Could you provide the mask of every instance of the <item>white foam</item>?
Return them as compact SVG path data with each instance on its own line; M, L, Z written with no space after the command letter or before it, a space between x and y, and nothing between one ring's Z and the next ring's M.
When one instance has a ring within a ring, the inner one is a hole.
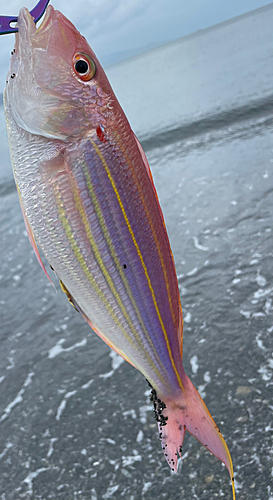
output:
M254 318L265 317L265 314L261 312L256 312L252 314L253 319Z
M124 363L124 359L114 351L112 349L109 354L109 355L112 359L112 368L114 371L118 369L121 364Z
M210 373L208 370L203 376L203 378L206 383L210 383L211 382L211 378Z
M183 278L184 278L185 275L184 274L181 274L177 275L177 277L178 281L179 280Z
M248 311L240 310L240 314L242 315L247 319L249 319L251 316L251 311Z
M106 492L103 496L104 499L109 499L113 498L113 494L119 489L119 485L114 485L116 486L110 486L108 487Z
M61 416L63 412L66 407L67 401L70 397L74 396L77 392L77 390L72 391L67 393L66 394L60 404L57 410L56 416L56 420L60 420Z
M114 373L114 370L111 370L111 371L104 374L100 374L99 377L103 379L106 379L112 377Z
M198 391L201 397L204 398L206 397L206 391L205 393L206 384L202 384L204 385L199 385L198 387Z
M260 332L260 333L256 335L255 339L258 347L262 350L266 350L265 346L263 344L262 340L260 338L262 334L262 332Z
M196 267L194 268L186 274L186 275L190 277L191 276L195 275L198 270L198 268Z
M260 274L258 270L255 280L260 287L264 287L266 284L266 278L261 275Z
M43 468L38 469L35 471L29 474L23 481L24 482L27 484L28 488L28 494L31 495L33 494L33 481L39 474L48 470L50 470L50 468L43 467Z
M189 474L189 476L191 479L195 479L197 477L197 473L198 472L194 471L193 472Z
M106 438L106 441L110 444L115 445L116 443L113 439L109 438Z
M152 483L150 482L145 482L143 486L142 492L142 496L145 494L152 485Z
M268 366L263 365L258 369L258 373L260 373L262 377L263 380L267 382L271 379L272 375L272 373Z
M257 299L258 299L267 295L268 295L273 292L273 288L268 288L270 289L261 289L257 290L254 294L254 298Z
M196 374L198 371L199 367L198 363L198 359L197 355L194 355L190 360L191 368L193 373Z
M71 346L67 348L63 348L62 345L65 341L66 339L61 338L57 343L57 344L48 351L48 358L52 359L53 358L64 352L69 352L79 347L85 346L87 344L87 340L85 337L82 341L78 342Z
M51 438L50 441L49 449L47 455L48 459L51 456L54 450L53 444L59 439L57 438Z
M99 377L105 379L109 378L113 376L115 372L120 366L124 361L124 359L118 354L115 351L111 350L109 354L109 355L112 359L111 363L112 365L112 369L111 371L104 374L100 374Z
M82 389L87 389L91 386L94 381L95 380L91 379L89 381L81 386Z
M130 409L132 410L128 410L123 412L123 416L130 416L134 419L138 418L137 417L136 413L134 409Z
M93 488L92 487L91 494L91 500L97 500L97 494L95 489Z
M3 451L0 455L0 459L2 459L6 454L11 447L13 447L13 444L11 442L7 442L6 446Z
M205 252L209 250L209 248L205 246L200 244L196 236L194 236L193 239L194 243L194 247L199 250L205 251Z
M183 317L184 322L189 323L191 322L191 318L192 316L190 312L187 312L184 318Z
M15 366L14 359L11 355L10 357L9 355L8 360L10 364L10 365L5 368L8 370L13 369ZM11 351L11 354L15 353L13 352L15 351Z
M136 450L133 450L133 455L131 456L126 456L128 457L123 456L122 459L122 463L123 467L129 466L136 462L138 462L142 461L142 457L138 453Z
M269 314L272 308L272 299L270 298L269 297L266 301L264 308L266 314Z
M33 376L34 376L34 372L30 372L27 377L23 385L23 387L27 387L31 384Z
M32 380L33 375L34 377L34 372L30 372L27 377L23 384L22 388L14 399L4 410L4 412L0 418L0 422L4 421L9 415L15 406L23 401L23 395L25 392L25 388L29 386Z
M138 443L142 441L144 436L143 431L141 430L139 430L136 440Z
M151 411L151 406L145 405L139 408L140 418L141 423L145 424L147 422L147 418L146 413L150 411Z

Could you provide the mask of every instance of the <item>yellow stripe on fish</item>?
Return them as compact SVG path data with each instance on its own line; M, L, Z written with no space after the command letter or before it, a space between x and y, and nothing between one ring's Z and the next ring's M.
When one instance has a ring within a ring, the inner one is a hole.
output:
M148 284L152 297L154 305L164 336L170 360L180 386L183 391L184 387L183 385L175 364L172 354L167 334L159 309L149 275L142 255L135 237L131 226L127 216L122 202L117 188L114 180L109 169L106 161L100 150L95 142L90 138L90 141L93 147L100 159L110 181L117 198L119 204L128 229L131 236L141 262Z
M108 302L100 288L90 272L83 256L79 248L75 239L70 225L66 217L66 213L63 207L63 204L61 196L57 187L54 187L55 195L58 208L59 212L60 220L62 224L65 231L66 236L70 244L74 254L78 261L80 265L82 270L107 310L114 321L118 327L122 332L130 344L134 346L134 343L115 314L111 306Z
M108 230L105 223L103 215L101 211L100 206L94 191L88 171L85 164L83 162L82 167L85 177L89 193L101 228L110 252L120 276L120 277L135 311L137 317L147 340L154 355L163 372L167 373L166 374L166 378L164 382L165 387L168 377L168 375L164 366L159 356L155 347L150 338L143 320L138 307L135 301L129 285L127 280L124 274L124 270L120 263L113 244ZM136 331L135 334L138 338L139 342L141 342L139 336ZM159 373L155 367L154 368L159 377ZM112 294L113 291L111 287ZM104 266L105 272L106 270Z
M74 197L76 207L80 215L86 234L91 246L92 251L98 264L101 271L108 285L111 292L117 303L135 338L140 348L143 349L144 356L151 366L153 370L160 379L162 383L166 386L167 381L158 370L142 344L141 339L125 307L119 294L116 289L112 279L109 273L106 268L102 259L98 248L91 231L88 220L86 215L75 179L71 175L71 186ZM158 357L156 351L154 350L155 355ZM158 359L159 363L160 361L159 357Z
M175 325L175 315L171 298L170 292L169 281L167 275L166 269L162 252L154 227L152 223L149 210L147 206L147 200L143 195L142 190L139 185L138 178L136 174L131 161L127 153L127 151L120 139L118 134L114 134L118 142L119 147L125 158L127 163L131 170L132 175L136 186L147 218L156 246L161 265L163 271L166 287L168 298L169 303L172 316ZM178 294L179 300L179 306L180 304L180 298ZM165 228L165 223L163 219L164 226Z

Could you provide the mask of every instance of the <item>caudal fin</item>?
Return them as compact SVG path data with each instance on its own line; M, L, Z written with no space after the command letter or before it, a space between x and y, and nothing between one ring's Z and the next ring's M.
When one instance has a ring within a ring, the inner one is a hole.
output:
M180 397L173 401L168 400L163 402L158 400L154 391L153 398L159 429L162 446L165 457L170 467L177 473L177 461L182 452L182 446L186 430L192 435L217 458L225 464L229 472L232 485L233 500L235 500L235 493L233 467L231 457L225 441L221 433L210 414L204 402L188 377L185 374L184 385L184 389L181 393Z

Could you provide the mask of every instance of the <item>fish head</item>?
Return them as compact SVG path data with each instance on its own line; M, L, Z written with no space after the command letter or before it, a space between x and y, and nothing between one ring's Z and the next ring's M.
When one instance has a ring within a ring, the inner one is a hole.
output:
M47 9L42 24L37 28L27 8L21 8L18 19L18 32L15 36L15 48L11 57L11 62L7 78L5 96L17 125L30 133L41 135L45 137L66 140L67 138L83 136L99 126L105 127L110 118L113 111L113 92L106 76L98 60L86 40L66 17L50 5Z

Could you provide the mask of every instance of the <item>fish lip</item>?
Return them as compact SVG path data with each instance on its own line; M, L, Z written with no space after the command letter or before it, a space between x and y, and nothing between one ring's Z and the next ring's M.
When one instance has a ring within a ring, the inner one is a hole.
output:
M47 27L50 22L55 11L54 7L52 5L48 5L48 6L46 9L42 22L38 28L36 28L36 30L35 34L40 34L46 31Z
M18 27L18 32L20 37L22 33L22 31L29 34L33 34L36 30L36 26L34 22L34 20L29 11L27 8L24 7L20 9L18 17L18 23L17 21Z

